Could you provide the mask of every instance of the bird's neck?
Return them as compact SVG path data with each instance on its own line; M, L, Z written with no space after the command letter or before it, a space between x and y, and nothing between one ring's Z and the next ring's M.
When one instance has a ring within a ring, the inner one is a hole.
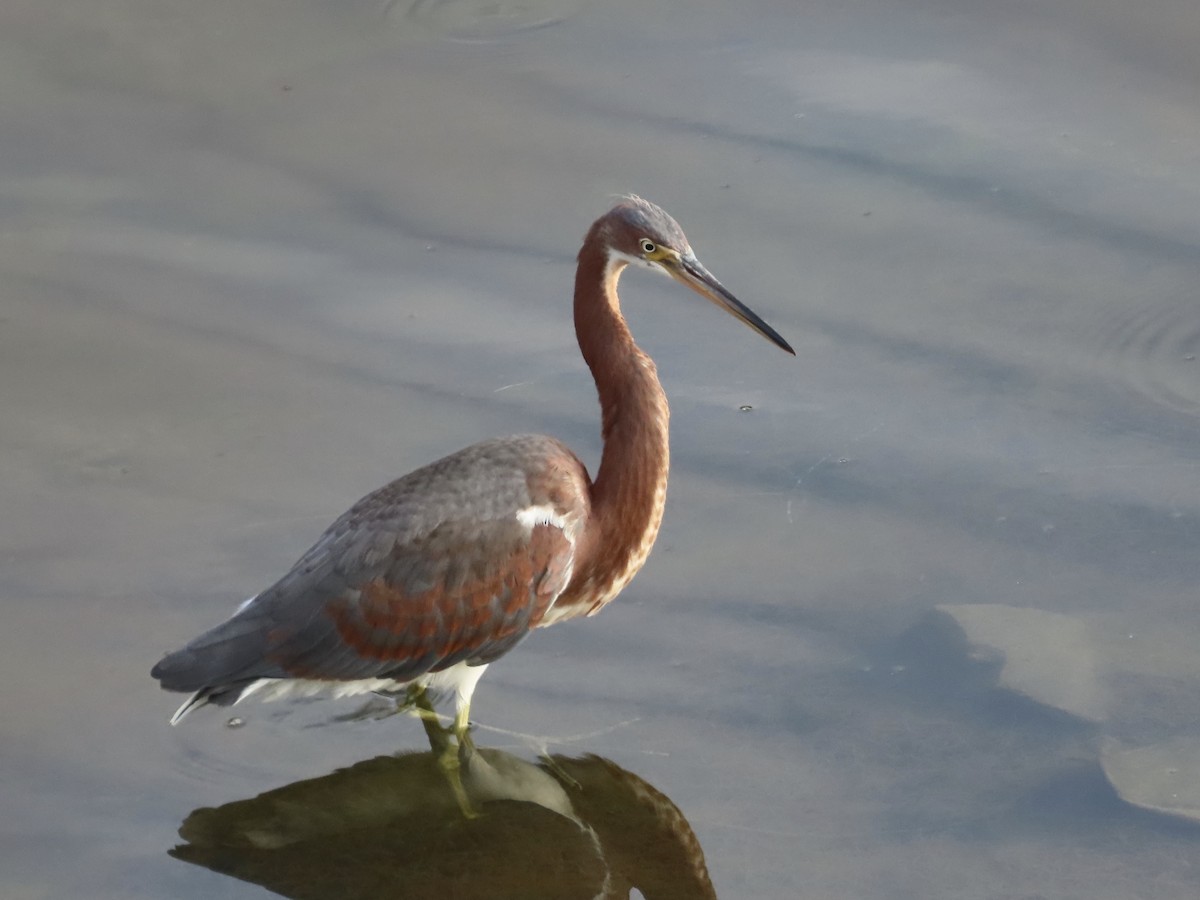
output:
M597 594L597 607L613 597L644 563L662 520L669 464L668 405L652 360L637 347L620 311L616 285L624 262L599 249L587 245L580 255L575 288L574 313L578 343L595 380L602 412L603 453L592 488L591 550L584 565L593 571L578 573L598 584L603 572L617 581Z

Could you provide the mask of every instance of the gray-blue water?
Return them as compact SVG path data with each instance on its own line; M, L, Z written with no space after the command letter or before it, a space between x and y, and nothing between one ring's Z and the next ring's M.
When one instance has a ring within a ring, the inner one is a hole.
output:
M671 799L691 828L718 896L733 898L1192 899L1200 892L1200 828L1178 816L1200 809L1200 552L1200 8L1191 2L628 2L435 0L407 2L69 0L6 4L0 11L0 544L0 894L7 898L266 897L264 889L167 856L186 816L425 743L415 720L330 722L355 704L252 705L167 726L176 702L149 678L151 664L274 580L351 501L389 479L484 436L539 429L564 438L594 467L599 451L598 409L570 327L571 266L584 230L622 192L640 192L671 211L710 270L796 346L792 360L667 280L632 272L622 280L624 308L672 398L673 473L665 525L647 568L603 615L540 632L491 669L476 694L477 741L515 756L599 754ZM1109 783L1117 753L1162 745L1180 749L1149 768L1189 772L1168 815L1133 807ZM1002 613L1004 634L959 642L945 621L975 605ZM344 835L315 842L332 872L355 867ZM546 872L537 847L499 843L496 853L527 854L528 897ZM411 874L400 858L386 880L403 897Z

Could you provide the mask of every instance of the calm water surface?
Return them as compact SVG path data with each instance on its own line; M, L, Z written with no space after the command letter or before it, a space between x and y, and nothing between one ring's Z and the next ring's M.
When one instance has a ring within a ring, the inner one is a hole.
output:
M716 895L737 898L1194 898L1200 891L1200 825L1126 805L1106 779L1100 757L1114 748L1192 747L1200 734L1200 112L1200 17L1192 0L1122 3L808 2L586 4L578 0L359 2L82 0L5 3L0 16L0 662L6 686L0 720L0 897L195 898L286 896L453 895L426 873L449 867L461 896L591 896L602 885L651 897L704 896L702 853ZM516 431L552 431L596 464L599 416L574 343L568 302L574 253L589 222L627 190L655 199L678 217L707 266L796 345L794 361L664 280L631 272L622 288L635 335L657 361L673 405L674 468L667 520L648 568L603 616L537 634L490 672L475 697L479 741L528 801L484 817L473 861L449 857L459 821L422 806L421 757L376 758L425 744L414 720L332 722L355 705L241 706L242 728L211 710L168 728L175 702L148 677L152 662L273 580L350 501L394 476L476 439ZM954 632L934 609L986 608L1017 617L1002 641ZM648 875L631 838L665 841L673 867ZM584 791L564 791L537 751L556 753ZM549 870L577 852L578 883L555 888ZM532 816L524 843L506 815Z

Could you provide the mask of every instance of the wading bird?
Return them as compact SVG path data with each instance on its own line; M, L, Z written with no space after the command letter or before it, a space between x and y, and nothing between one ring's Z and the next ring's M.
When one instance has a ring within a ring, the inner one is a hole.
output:
M595 480L568 446L549 436L523 435L484 441L423 467L366 496L340 517L278 582L242 604L229 619L162 659L151 672L165 689L193 693L171 719L172 725L205 703L228 706L256 692L268 698L290 695L378 693L404 695L431 719L434 714L425 689L455 694L454 734L461 749L467 745L470 698L486 667L520 642L532 628L598 612L624 588L646 560L661 524L668 476L668 405L651 359L637 347L621 313L617 291L618 276L630 265L663 271L727 311L786 352L795 353L781 336L725 289L697 259L680 227L662 208L630 196L593 223L579 252L574 298L574 319L578 345L595 381L602 412L603 452Z

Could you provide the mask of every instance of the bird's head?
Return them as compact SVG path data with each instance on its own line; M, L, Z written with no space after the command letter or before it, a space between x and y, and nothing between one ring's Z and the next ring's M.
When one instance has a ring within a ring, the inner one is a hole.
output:
M778 333L728 291L699 261L679 224L665 211L651 202L635 196L625 198L594 224L588 240L601 240L609 253L610 266L634 265L663 272L685 285L744 323L777 346L794 355L794 350Z

